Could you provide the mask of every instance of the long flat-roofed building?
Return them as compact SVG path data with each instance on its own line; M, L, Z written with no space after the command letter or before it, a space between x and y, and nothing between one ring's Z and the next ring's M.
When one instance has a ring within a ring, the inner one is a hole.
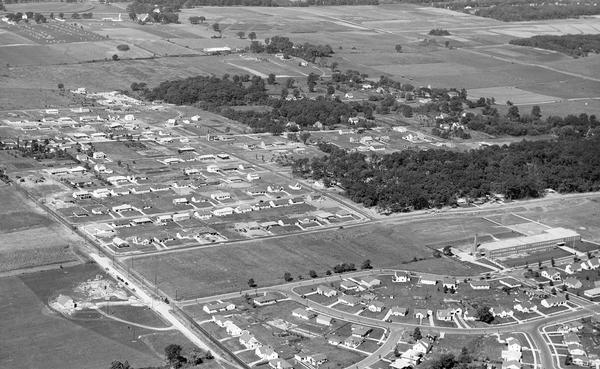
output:
M560 227L547 229L541 234L511 238L482 244L478 248L478 252L481 256L485 256L491 258L500 258L513 256L524 253L546 251L556 248L558 246L567 245L572 246L575 241L581 240L581 236L576 231Z

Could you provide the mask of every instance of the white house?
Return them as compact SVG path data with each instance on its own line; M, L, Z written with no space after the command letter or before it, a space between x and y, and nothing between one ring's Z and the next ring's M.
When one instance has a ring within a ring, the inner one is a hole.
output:
M240 327L233 323L227 324L226 331L228 335L236 337L237 336L241 336L241 335L243 331Z
M409 277L408 273L400 271L396 271L392 279L392 282L401 283L405 283L410 281L410 277Z
M559 270L555 268L550 267L541 271L540 275L543 277L552 281L560 281L561 279L561 274Z
M508 345L508 350L513 351L520 351L522 350L522 346L520 341L517 338L513 337L509 337L506 339L507 347Z
M435 278L427 276L421 276L420 279L420 283L426 285L435 285L437 284L437 280Z
M412 348L415 351L425 354L430 351L431 346L429 342L423 339L421 339L414 344Z
M381 285L381 280L377 278L369 276L361 278L360 283L366 287L368 288L372 288Z
M316 323L321 325L330 326L331 326L332 322L332 318L321 314L318 314L316 318Z
M338 292L334 289L328 286L323 285L319 285L317 288L317 294L319 294L327 297L331 297L336 296Z
M381 312L385 307L384 303L379 301L372 301L368 306L368 310L372 312Z
M265 346L260 346L255 349L255 354L260 358L264 360L273 360L278 358L278 355L271 346L267 345L263 345Z
M470 283L471 288L475 290L488 290L490 289L490 285L489 282L481 280L472 280Z
M309 320L317 315L315 312L301 308L297 308L292 311L292 315L298 318L305 320Z
M219 302L221 303L210 304L204 305L203 309L206 313L211 314L213 314L219 312L234 310L236 306L233 303L229 302Z

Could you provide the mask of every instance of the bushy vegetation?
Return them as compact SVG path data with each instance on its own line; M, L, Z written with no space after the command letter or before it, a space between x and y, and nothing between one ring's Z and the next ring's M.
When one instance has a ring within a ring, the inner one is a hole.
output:
M327 186L333 184L340 186L348 197L369 207L374 206L385 212L396 212L455 205L458 197L476 198L497 193L503 194L509 199L535 198L543 195L546 188L551 188L560 192L577 192L596 191L600 189L600 134L588 139L577 138L535 142L526 141L508 146L493 146L467 152L453 152L444 150L406 151L382 155L358 153L349 153L332 145L322 143L323 150L329 154L322 157L296 159L291 166L295 175L322 181Z
M137 0L132 3L133 8L138 8L142 4L151 4L166 8L172 11L176 12L183 8L190 8L202 6L256 6L271 7L286 6L297 7L320 6L358 5L379 5L379 0L313 0L303 1L281 0L159 0L155 1L141 0Z
M438 36L446 36L450 35L450 32L444 29L438 28L434 29L432 29L429 33L429 35Z
M290 56L298 57L310 62L314 62L319 57L330 57L333 53L332 48L328 45L314 45L309 43L299 44L294 44L288 37L278 36L273 36L272 38L265 40L265 44L258 41L252 41L250 48L250 52L259 53L265 52L271 54L281 53L287 58Z
M119 44L116 48L121 51L127 51L131 48L126 44Z
M574 34L572 35L564 35L560 36L546 35L535 36L528 38L523 38L511 40L509 43L514 45L534 47L539 48L556 51L575 57L582 57L586 56L590 53L600 53L600 34Z

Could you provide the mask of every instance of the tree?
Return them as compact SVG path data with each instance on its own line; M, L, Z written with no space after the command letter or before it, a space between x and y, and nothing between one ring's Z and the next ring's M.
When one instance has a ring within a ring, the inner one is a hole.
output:
M476 312L476 319L485 323L491 323L494 319L494 317L490 310L491 309L487 306L482 306L478 308Z
M564 364L567 366L572 365L573 361L573 359L570 353L567 353L566 357L565 358Z
M272 85L276 83L276 75L273 73L271 73L268 75L267 82L269 85Z
M444 247L442 253L443 251L443 254L447 256L451 256L453 255L452 250L452 246L448 245Z
M302 132L301 132L299 137L301 141L305 144L306 144L308 140L311 136L311 133L306 131Z
M114 61L118 61L119 60L119 56L117 54L113 54L112 56L112 60Z
M422 335L421 331L419 327L415 327L414 331L413 332L412 336L415 341L421 340L422 339Z
M130 11L128 14L128 15L130 19L130 20L135 21L137 19L137 15L135 11Z
M457 359L458 362L463 363L470 363L472 360L471 356L469 353L468 349L465 347L463 347Z
M397 53L401 53L402 51L402 45L398 44L396 45L395 46L395 50Z
M555 265L555 261L553 257L552 256L550 262L551 260L551 266L554 267Z
M212 24L212 28L216 33L217 31L220 35L222 31L221 32L219 23L214 23Z
M517 106L511 104L506 115L507 118L514 121L518 120L520 117L519 110Z
M54 19L54 14L52 11L49 15L50 20L51 19Z
M59 13L59 18L62 19L64 19L64 13L62 12Z
M328 85L327 88L327 95L333 95L335 92L335 87L332 85Z
M541 110L540 106L536 105L534 105L531 110L531 115L535 120L539 120L541 117Z
M123 362L117 361L113 361L111 364L109 369L131 369L131 367L128 361Z
M293 88L294 84L294 82L295 82L293 78L288 78L285 85L287 89L289 89Z
M204 22L206 19L207 18L203 16L199 16L199 19L201 23L205 23Z
M318 275L315 270L310 270L309 272L309 276L312 278L317 278L318 276Z
M256 33L254 32L249 32L248 34L248 38L252 41L256 39L257 37Z
M370 259L367 259L364 261L363 262L361 266L361 269L372 269L372 267Z
M63 83L58 83L57 87L58 87L59 90L64 91L65 88Z
M294 279L293 278L289 272L285 272L283 276L283 278L286 282L290 282Z
M252 288L256 287L257 285L254 280L255 279L251 278L248 281L248 286Z
M239 31L235 34L241 39L243 39L245 36L245 32L241 31Z
M71 18L74 19L80 19L81 17L79 13L75 12L73 12Z
M180 345L174 344L169 344L169 345L165 347L164 352L165 350L165 356L168 362L172 364L180 361L182 348Z
M187 19L189 20L191 24L199 24L200 22L200 17L198 16L191 16Z
M331 64L331 68L330 66L332 72L334 72L337 68L339 64L337 63L339 62L332 62Z

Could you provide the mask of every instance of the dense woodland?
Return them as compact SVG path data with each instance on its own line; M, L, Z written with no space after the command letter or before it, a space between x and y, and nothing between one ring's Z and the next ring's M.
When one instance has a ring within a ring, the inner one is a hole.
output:
M535 36L528 38L523 38L511 40L509 43L514 45L534 47L560 52L575 57L582 57L586 56L590 53L600 53L600 34L574 34L561 36L545 35Z
M275 7L284 6L297 7L320 6L353 5L379 5L379 0L311 0L303 1L281 0L158 0L154 1L146 0L136 0L129 6L133 9L138 13L151 11L153 9L147 10L148 6L157 7L171 11L176 12L183 8L190 8L202 6L254 6Z
M259 41L251 41L250 51L254 53L260 53L265 52L271 54L282 54L287 58L290 56L298 57L311 62L315 62L316 58L323 57L329 57L334 53L332 49L329 45L316 45L308 43L300 44L294 44L288 37L278 36L273 36L273 37L266 39L264 44Z
M320 144L321 149L329 154L322 157L296 159L292 166L295 175L320 180L326 185L334 184L343 188L348 197L369 207L374 206L385 212L397 212L455 205L458 197L476 198L496 193L503 194L509 199L535 198L543 195L545 189L550 188L560 192L600 191L600 134L587 139L567 138L554 141L523 142L501 147L493 146L467 152L455 152L444 150L414 151L410 150L382 155L358 153L349 153L330 144Z

